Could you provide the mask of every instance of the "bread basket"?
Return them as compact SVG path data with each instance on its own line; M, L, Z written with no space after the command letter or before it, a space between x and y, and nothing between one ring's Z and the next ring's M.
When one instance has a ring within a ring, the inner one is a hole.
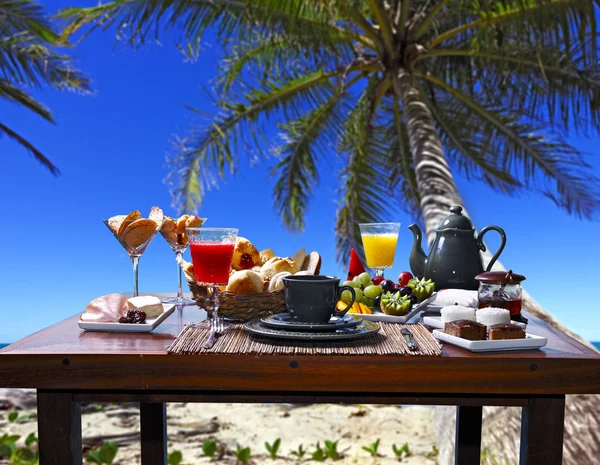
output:
M219 315L223 317L245 321L255 318L267 316L271 314L283 313L286 311L284 291L278 290L279 291L247 294L236 294L225 291L219 293L219 298L220 304L219 311ZM197 302L198 306L203 307L206 299L207 292L206 287L200 286L192 279L185 274L193 299Z

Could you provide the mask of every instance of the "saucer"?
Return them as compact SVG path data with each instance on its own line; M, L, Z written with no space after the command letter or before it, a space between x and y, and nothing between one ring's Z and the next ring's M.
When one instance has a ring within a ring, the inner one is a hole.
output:
M380 328L377 323L365 321L354 327L338 328L334 331L317 332L295 331L280 329L269 328L264 326L259 319L255 319L244 324L244 329L248 332L255 335L271 338L287 340L308 341L316 342L325 341L335 341L359 339L378 332Z
M333 317L327 322L305 322L296 320L289 313L282 313L260 318L262 325L268 328L304 332L333 331L343 328L351 328L359 325L363 321L360 316L353 314L347 314L343 317Z

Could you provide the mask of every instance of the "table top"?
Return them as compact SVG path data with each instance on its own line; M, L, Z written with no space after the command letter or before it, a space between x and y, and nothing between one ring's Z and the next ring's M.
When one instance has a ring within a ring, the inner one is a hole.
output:
M540 350L477 354L446 344L441 357L344 355L340 356L242 355L205 354L199 355L167 355L166 350L187 322L203 320L205 313L195 306L177 310L151 334L84 332L78 326L79 313L65 320L31 335L0 350L0 387L57 389L208 390L247 390L289 392L312 391L343 392L526 394L557 394L600 393L600 354L560 332L532 315L526 315L529 319L528 332L548 338L548 345Z

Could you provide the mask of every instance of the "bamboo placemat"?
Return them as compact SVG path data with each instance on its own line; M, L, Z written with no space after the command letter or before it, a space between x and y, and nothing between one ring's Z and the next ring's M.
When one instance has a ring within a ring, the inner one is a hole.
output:
M379 333L355 340L332 342L320 342L286 341L251 335L244 330L242 324L231 324L224 334L218 337L212 349L203 349L211 330L207 324L194 327L189 325L184 328L172 344L168 347L167 353L177 355L204 354L292 355L349 355L416 356L441 356L441 345L437 342L426 328L420 324L407 325L384 323L378 323L381 327ZM399 331L405 327L411 331L418 346L418 352L409 350L404 336Z

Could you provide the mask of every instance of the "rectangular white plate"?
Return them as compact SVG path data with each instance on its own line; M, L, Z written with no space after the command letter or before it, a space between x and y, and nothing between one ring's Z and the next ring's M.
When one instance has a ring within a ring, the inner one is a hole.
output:
M157 319L149 319L143 324L114 323L106 322L87 322L79 321L78 324L80 328L86 331L116 332L135 333L147 333L152 331L171 315L174 311L176 307L174 304L163 304L163 312Z
M423 316L423 324L429 327L439 329L444 329L444 324L441 320L441 316ZM527 324L520 322L515 321L511 321L511 323L526 330Z
M498 340L473 341L449 335L436 329L433 332L433 336L443 342L458 346L472 352L488 352L539 349L547 344L546 338L526 333L526 339Z

